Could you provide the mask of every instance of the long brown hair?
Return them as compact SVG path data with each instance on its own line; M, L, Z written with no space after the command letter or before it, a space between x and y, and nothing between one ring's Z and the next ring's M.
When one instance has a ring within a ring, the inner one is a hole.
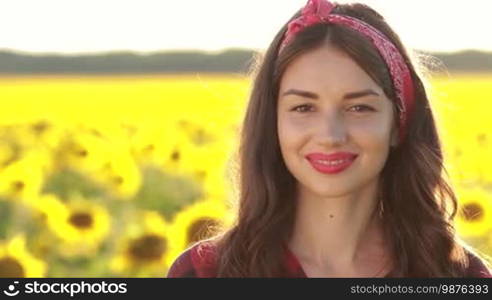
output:
M319 24L302 31L279 55L278 50L287 27L287 23L275 37L264 57L255 69L255 78L243 124L238 155L239 171L239 199L237 223L217 238L217 256L218 277L282 277L284 273L284 244L292 234L296 207L296 180L288 170L281 156L277 131L277 97L281 76L291 61L300 55L328 43L346 52L384 91L389 99L394 102L395 98L391 77L380 55L370 42L358 33L345 27L331 24ZM408 120L408 133L404 141L391 150L381 174L382 181L381 190L385 233L394 252L395 262L391 276L416 277L463 277L468 263L464 250L455 237L452 221L457 211L457 201L452 189L446 181L442 150L433 115L423 83L410 57L398 37L379 14L364 4L343 4L336 7L333 13L347 15L365 21L385 34L398 48L409 66L415 87L416 107L413 117ZM301 15L299 10L291 20Z

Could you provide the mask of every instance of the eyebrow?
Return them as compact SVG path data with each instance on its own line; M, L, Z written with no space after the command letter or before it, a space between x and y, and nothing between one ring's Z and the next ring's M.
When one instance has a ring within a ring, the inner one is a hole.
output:
M372 95L376 96L380 96L380 94L375 91L371 89L364 89L364 90L347 93L344 95L342 99L345 100L353 99L367 96ZM290 89L288 90L282 94L282 98L288 95L297 95L306 98L315 99L319 99L319 97L316 93L312 93L312 92L295 89Z

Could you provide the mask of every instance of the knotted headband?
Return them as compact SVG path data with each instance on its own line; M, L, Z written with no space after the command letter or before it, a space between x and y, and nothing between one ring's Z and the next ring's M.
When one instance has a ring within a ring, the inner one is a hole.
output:
M308 0L307 5L303 8L301 16L293 20L288 24L288 28L280 47L280 53L286 45L291 42L298 33L307 27L321 23L330 23L344 26L352 29L360 33L366 38L376 47L386 64L391 75L397 99L396 105L399 111L399 120L400 124L399 131L399 135L400 141L403 141L406 134L406 126L407 120L412 113L414 108L414 87L410 71L402 55L393 43L382 33L372 26L358 19L349 16L336 14L331 13L335 5L326 0Z

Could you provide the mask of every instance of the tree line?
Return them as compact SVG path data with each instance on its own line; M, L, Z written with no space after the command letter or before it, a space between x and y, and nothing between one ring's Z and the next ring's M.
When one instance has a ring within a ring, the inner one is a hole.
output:
M230 49L217 53L209 53L201 51L187 51L159 52L147 54L142 54L131 52L112 52L95 54L75 55L48 54L38 55L16 52L5 50L0 50L0 74L56 74L79 73L87 74L114 73L182 73L194 72L247 73L259 53L252 50L236 49ZM439 72L445 71L474 72L492 72L492 53L472 50L454 53L429 53L419 51L418 54L424 55L426 66Z

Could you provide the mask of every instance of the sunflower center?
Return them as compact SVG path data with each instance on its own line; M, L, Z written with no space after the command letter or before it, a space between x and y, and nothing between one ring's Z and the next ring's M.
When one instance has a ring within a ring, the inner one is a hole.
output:
M93 222L93 218L89 213L83 212L79 212L72 214L70 217L69 222L76 227L86 229L84 228L89 228L92 226Z
M147 145L144 149L143 148L144 152L153 152L155 148L156 147L152 144Z
M463 217L468 221L478 221L483 217L484 213L482 206L476 203L469 203L471 204L466 204L463 208L462 213Z
M187 237L188 245L199 241L207 238L215 234L217 227L221 224L217 220L209 217L205 217L197 220L190 225L187 233Z
M193 142L197 145L203 145L208 143L212 141L212 139L204 130L200 128L194 132L194 135L192 136Z
M88 151L85 149L81 149L77 151L76 150L76 154L81 157L87 157L88 155Z
M176 150L172 152L171 159L174 161L178 161L180 159L180 155L179 151Z
M132 242L129 248L129 254L137 260L144 261L151 261L160 259L167 249L167 241L163 237L152 234L148 234L132 241Z
M487 141L487 135L484 133L480 134L477 137L478 142L481 144L485 144Z
M203 170L198 171L196 173L196 177L197 175L198 179L202 181L205 180L206 176L207 176L207 172Z
M12 186L15 192L20 192L24 189L25 185L25 183L21 181L17 180L17 181L12 182Z
M117 185L122 185L124 181L123 177L121 176L118 176L114 177L114 183Z
M0 278L21 278L25 277L24 269L20 263L15 259L11 257L2 257L4 258L0 258Z
M50 126L49 122L41 121L36 123L31 126L32 130L36 133L34 134L40 135L47 130Z

